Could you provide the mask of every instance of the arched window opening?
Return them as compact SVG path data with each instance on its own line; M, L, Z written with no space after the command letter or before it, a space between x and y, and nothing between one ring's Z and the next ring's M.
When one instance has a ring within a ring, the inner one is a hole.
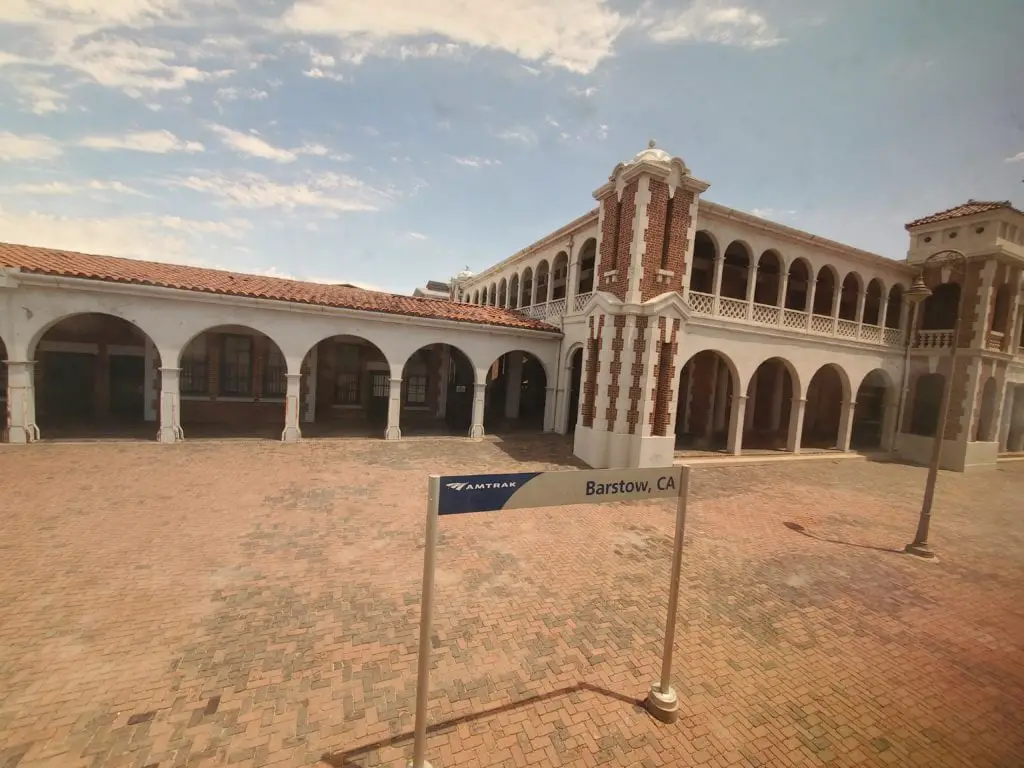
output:
M749 252L744 244L738 241L734 241L727 247L724 257L721 291L721 297L745 300L750 272L751 261Z
M789 267L785 304L786 309L805 312L809 309L807 305L809 292L811 270L808 263L803 259L797 258Z
M691 291L709 294L713 292L714 280L714 268L716 256L716 249L713 239L706 231L698 231L695 236L693 258L689 280L689 286Z

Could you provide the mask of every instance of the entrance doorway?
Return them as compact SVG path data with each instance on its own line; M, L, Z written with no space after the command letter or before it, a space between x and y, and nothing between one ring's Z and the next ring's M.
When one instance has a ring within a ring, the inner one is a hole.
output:
M574 352L571 359L570 376L570 388L567 418L567 434L573 434L578 421L578 416L582 377L583 351L581 347Z

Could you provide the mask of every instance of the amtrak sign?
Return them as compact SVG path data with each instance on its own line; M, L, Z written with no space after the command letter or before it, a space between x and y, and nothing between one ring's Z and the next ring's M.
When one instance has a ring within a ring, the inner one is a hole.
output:
M418 660L413 755L410 768L430 768L425 758L432 620L439 516L518 509L598 504L665 499L676 499L676 520L661 678L652 688L647 700L647 710L659 720L672 723L678 716L678 698L670 683L671 664L678 598L687 495L690 467L609 470L583 470L477 475L430 476L429 481Z
M679 495L682 467L612 470L581 470L487 475L443 476L439 478L438 514L444 515L502 510L673 498Z

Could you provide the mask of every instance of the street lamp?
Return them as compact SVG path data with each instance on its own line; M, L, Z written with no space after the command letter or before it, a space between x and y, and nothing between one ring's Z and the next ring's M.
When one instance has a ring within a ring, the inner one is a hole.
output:
M931 459L929 466L924 495L917 528L914 540L905 547L905 552L923 558L935 558L928 541L931 513L942 450L943 439L948 418L949 402L958 346L961 321L960 304L962 300L962 294L957 303L956 314L950 347L949 370L943 381L943 388ZM966 270L966 255L956 249L945 249L929 256L921 266L921 270L907 294L907 298L915 308L916 321L916 305L932 294L924 282L924 270L930 267L954 266L963 274ZM915 332L912 324L910 332Z

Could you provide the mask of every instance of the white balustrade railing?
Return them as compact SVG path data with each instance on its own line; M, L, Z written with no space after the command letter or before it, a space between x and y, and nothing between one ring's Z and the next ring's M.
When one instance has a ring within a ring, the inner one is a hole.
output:
M862 325L860 328L860 337L862 341L873 343L881 343L883 335L882 332L883 329L875 325ZM893 329L885 329L888 330L895 330Z
M559 298L551 301L547 303L547 309L546 316L560 316L565 314L567 302L565 298Z
M766 325L777 325L779 321L779 316L780 310L777 306L754 303L752 309L752 313L751 318L754 323Z
M857 337L858 327L858 323L849 320L839 319L837 322L836 334L838 337L855 339Z
M942 349L952 347L954 330L922 330L917 332L914 342L914 347L924 349Z
M724 297L719 297L719 307L718 314L724 318L745 320L747 315L747 305L746 301Z
M689 301L693 314L705 316L714 316L714 296L710 294L693 291L689 291Z
M591 292L576 294L573 300L573 312L581 312L594 294Z
M814 314L811 318L811 323L810 330L816 333L832 335L834 330L832 317Z
M807 314L802 311L790 309L783 310L783 327L796 330L802 330L806 329L807 323Z

